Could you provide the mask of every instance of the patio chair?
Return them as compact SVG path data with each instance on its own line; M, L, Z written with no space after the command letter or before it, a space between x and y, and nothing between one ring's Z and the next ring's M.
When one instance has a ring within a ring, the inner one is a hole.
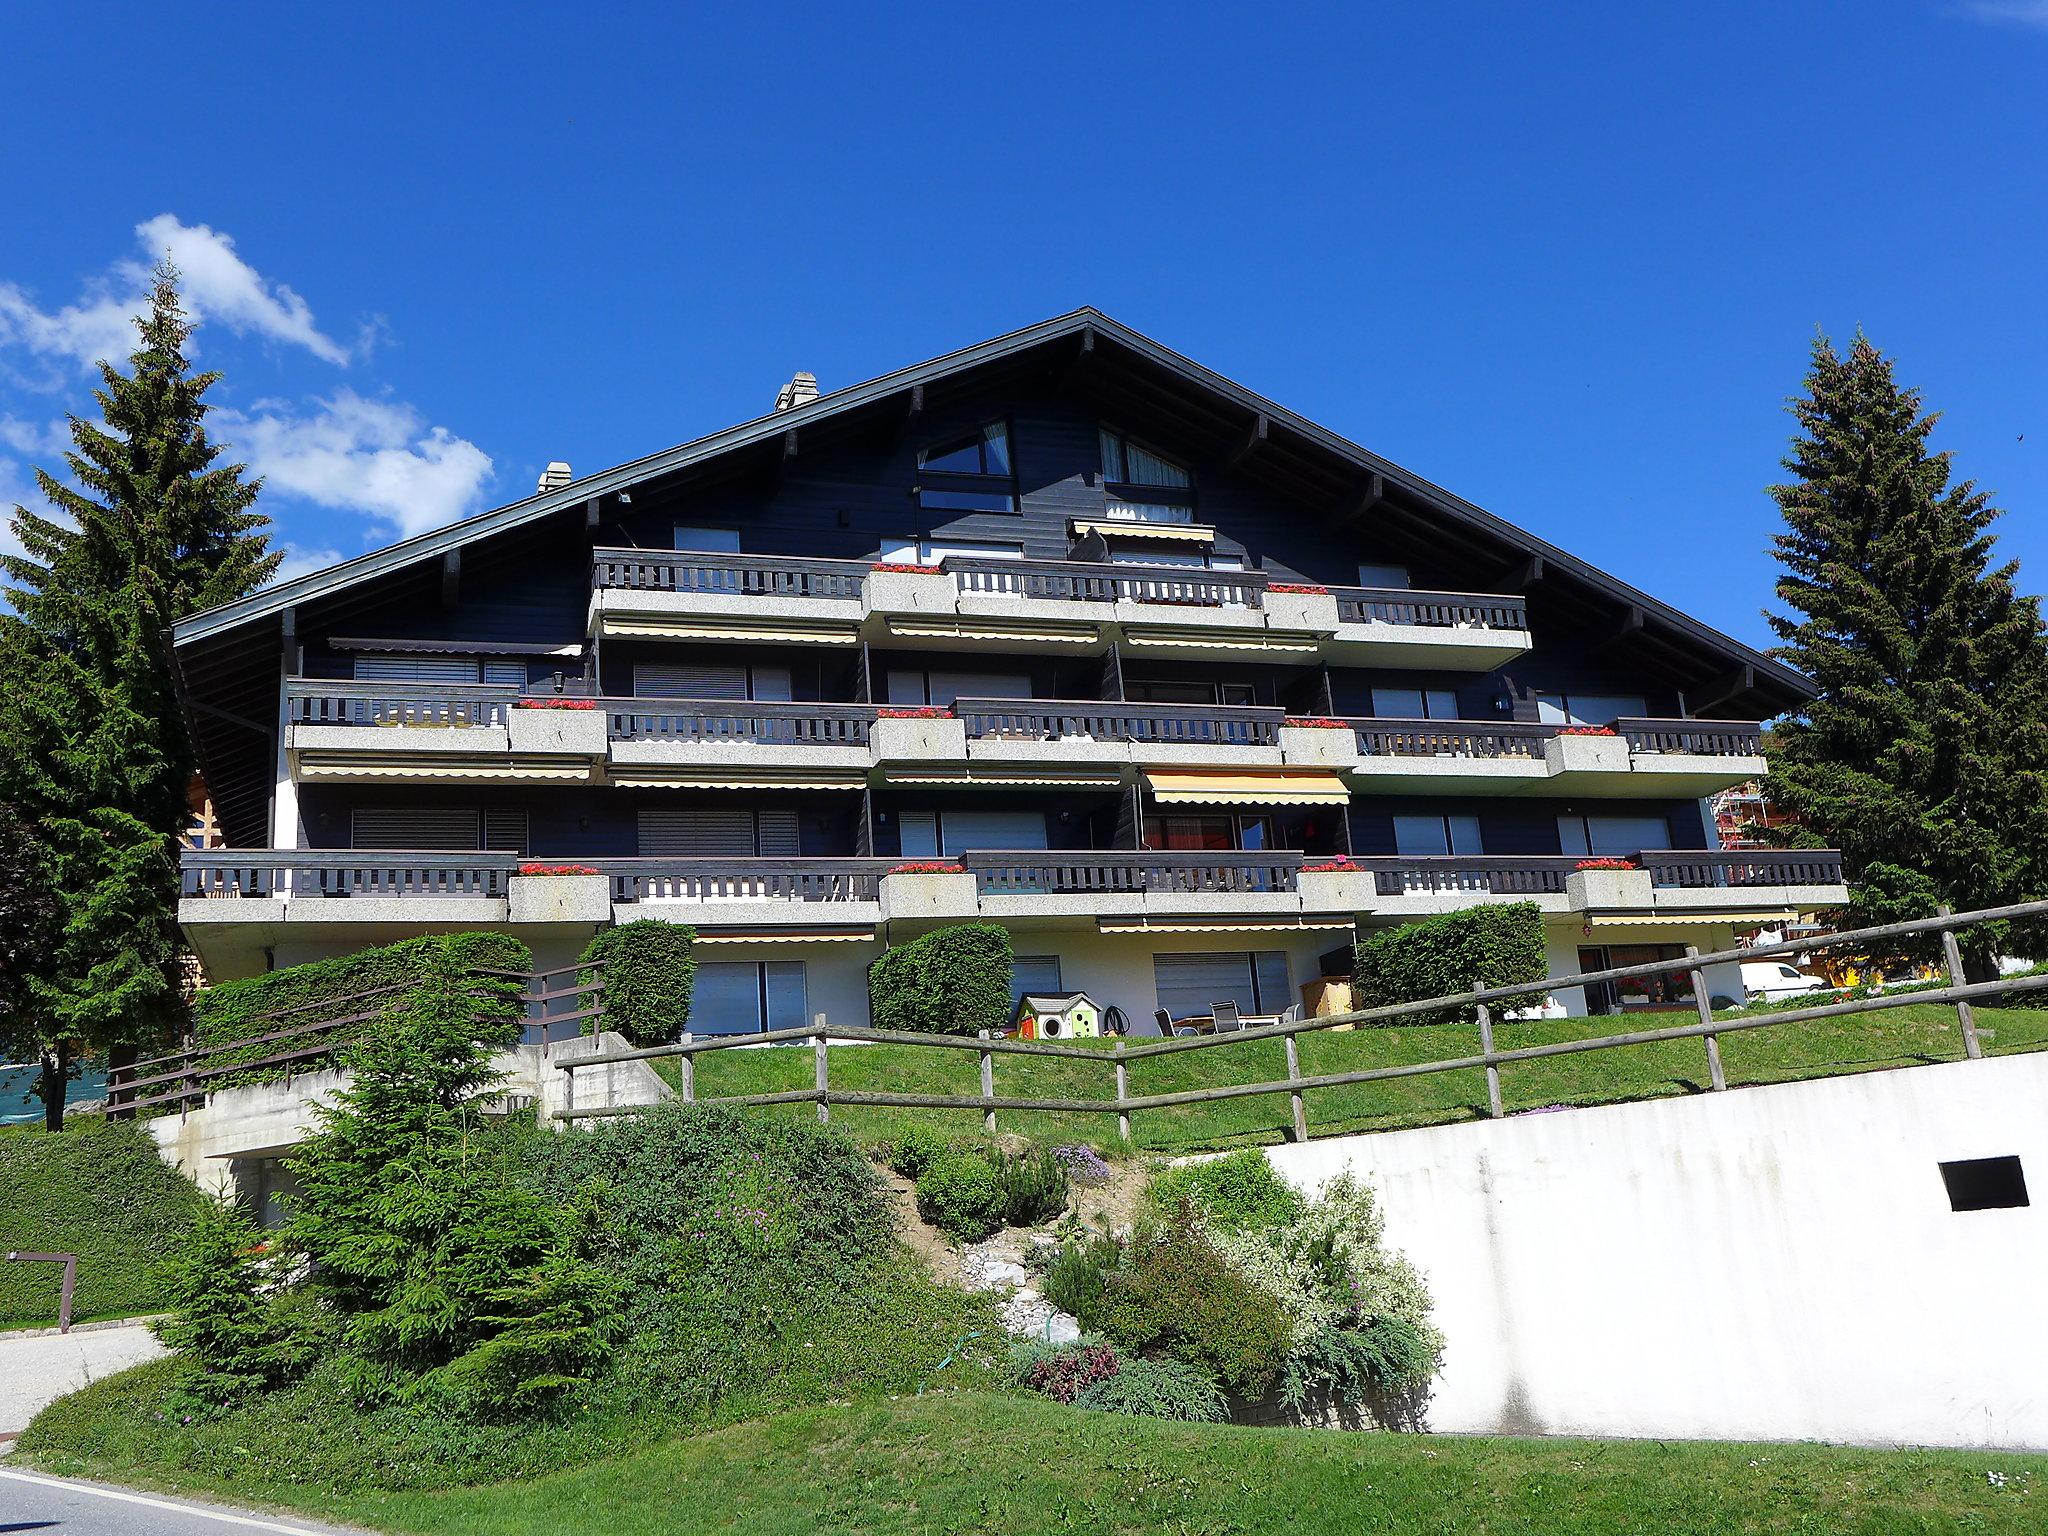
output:
M1171 1014L1166 1008L1160 1008L1155 1011L1155 1020L1160 1036L1172 1037L1176 1032Z
M1241 1030L1245 1027L1235 1001L1219 1001L1211 1004L1211 1014L1215 1033L1219 1034Z

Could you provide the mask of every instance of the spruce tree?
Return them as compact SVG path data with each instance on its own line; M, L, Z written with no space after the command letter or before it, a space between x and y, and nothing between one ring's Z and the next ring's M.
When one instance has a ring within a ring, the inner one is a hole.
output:
M114 1065L174 1033L181 1017L176 850L195 758L177 704L165 632L181 616L247 594L269 577L281 557L266 549L268 519L251 510L260 484L245 479L242 465L224 465L205 427L205 395L220 375L192 372L184 351L191 329L179 302L174 268L159 266L128 372L102 362L98 424L72 416L69 483L39 470L39 487L59 516L15 508L13 526L23 553L0 557L15 612L0 617L0 793L33 824L44 876L59 899L58 940L47 963L29 975L28 1029L43 1043L49 1124L61 1127L62 1080L74 1042L106 1052Z
M1949 454L1928 447L1938 416L1923 411L1920 393L1896 382L1891 362L1859 333L1845 356L1817 338L1804 394L1789 403L1799 429L1784 465L1794 478L1771 489L1788 526L1773 542L1784 569L1775 589L1791 615L1767 615L1781 642L1775 653L1809 675L1819 692L1800 715L1778 725L1767 790L1774 805L1799 819L1794 841L1842 849L1853 894L1849 920L1861 926L1931 914L1938 902L1965 911L2048 895L2048 653L2037 599L2016 592L2017 563L1993 564L1995 506L1970 480L1953 481ZM1964 934L1966 965L1978 980L1992 976L1999 933Z

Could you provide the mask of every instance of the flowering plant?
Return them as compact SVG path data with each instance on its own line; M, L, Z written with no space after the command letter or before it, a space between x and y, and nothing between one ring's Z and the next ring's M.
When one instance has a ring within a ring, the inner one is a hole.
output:
M1270 582L1267 587L1268 592L1303 594L1308 595L1327 595L1329 588L1316 584Z
M946 708L933 706L918 706L914 707L882 707L877 710L877 717L885 719L925 719L948 718L950 713Z
M903 874L965 874L964 867L957 863L942 861L909 861L892 866L886 873L890 875Z
M1348 722L1339 718L1319 716L1290 716L1284 718L1284 725L1295 728L1350 729Z
M937 575L944 574L940 566L898 562L875 562L870 568L877 572L926 575Z
M1573 866L1576 871L1632 871L1641 868L1635 861L1620 857L1602 857L1580 860Z
M1617 734L1612 727L1603 725L1568 725L1560 728L1557 734L1564 736L1583 736L1612 737Z
M581 698L555 697L522 698L516 702L516 708L546 710L594 711L600 707L596 701Z
M1301 873L1339 872L1352 872L1355 867L1349 857L1340 855L1314 863L1301 865Z
M603 873L595 867L574 864L552 865L534 862L520 864L517 873L526 876L561 876L598 875Z

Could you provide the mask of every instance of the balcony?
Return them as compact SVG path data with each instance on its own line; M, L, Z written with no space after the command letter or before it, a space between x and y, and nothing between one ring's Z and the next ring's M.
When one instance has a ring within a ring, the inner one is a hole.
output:
M698 928L700 943L734 942L744 938L810 938L822 941L871 939L880 915L881 879L896 860L861 858L627 858L593 860L591 864L608 883L609 898L619 920L662 916L664 907Z
M1759 777L1768 770L1760 749L1761 726L1746 721L1624 719L1607 728L1574 728L1545 723L1355 719L1356 760L1344 766L1356 787L1367 791L1393 794L1590 795L1618 798L1695 798Z
M1129 765L1186 763L1278 767L1282 762L1281 731L1285 716L1279 708L1123 703L1102 701L959 698L947 717L879 721L875 754L886 775L901 782L1013 782L1017 771L1029 770L1034 779L1107 784L1121 783Z
M1784 907L1808 910L1839 906L1848 900L1841 854L1833 850L1744 850L1712 851L1646 851L1637 857L1651 889L1652 905L1657 912L1715 912Z
M555 708L556 700L522 699L518 687L292 679L285 683L288 761L296 779L348 782L589 782L605 759L604 727L592 707ZM559 701L582 707L585 701Z
M600 699L608 742L610 782L625 787L654 787L858 789L866 782L876 710L873 706L814 702L716 701L653 699Z
M1407 589L1330 588L1338 625L1324 648L1325 659L1344 664L1475 671L1490 670L1528 651L1532 644L1524 598L1510 595L1443 592Z
M1288 918L1302 912L1298 878L1305 857L1299 851L1235 852L1117 851L969 851L958 862L973 879L978 915L993 920L1071 916L1143 918L1211 915Z
M866 613L865 584L870 568L867 562L673 551L602 549L593 550L590 633L594 636L783 644L855 645Z

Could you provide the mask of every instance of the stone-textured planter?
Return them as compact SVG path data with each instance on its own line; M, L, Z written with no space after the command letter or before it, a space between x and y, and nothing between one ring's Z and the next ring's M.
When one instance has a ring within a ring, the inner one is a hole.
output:
M956 765L966 761L967 749L964 722L951 717L911 718L879 717L872 724L870 738L873 755L877 761L942 761Z
M880 882L881 914L886 919L971 919L977 915L977 889L975 877L970 873L910 873L885 875Z
M1652 878L1649 872L1641 870L1580 870L1571 872L1567 878L1567 895L1572 910L1650 910L1654 901Z
M1558 735L1544 741L1545 762L1551 774L1570 772L1589 773L1628 773L1631 767L1629 749L1625 739L1619 736Z
M1376 881L1372 874L1363 870L1317 871L1305 869L1297 876L1301 907L1306 912L1329 913L1360 913L1372 910L1376 900Z
M1308 593L1276 592L1268 590L1262 599L1269 627L1280 630L1301 631L1327 636L1336 633L1339 623L1337 599L1328 593Z
M508 889L508 918L511 923L603 923L611 918L611 880L605 875L512 875Z
M1279 734L1283 760L1289 766L1316 766L1342 769L1354 766L1357 760L1356 733L1350 728L1299 727L1282 725Z
M507 712L511 751L518 753L573 756L595 760L603 759L607 750L607 713L604 709L514 708Z
M866 603L873 612L953 613L956 609L959 592L957 577L949 574L918 574L909 572L871 570L865 578Z

